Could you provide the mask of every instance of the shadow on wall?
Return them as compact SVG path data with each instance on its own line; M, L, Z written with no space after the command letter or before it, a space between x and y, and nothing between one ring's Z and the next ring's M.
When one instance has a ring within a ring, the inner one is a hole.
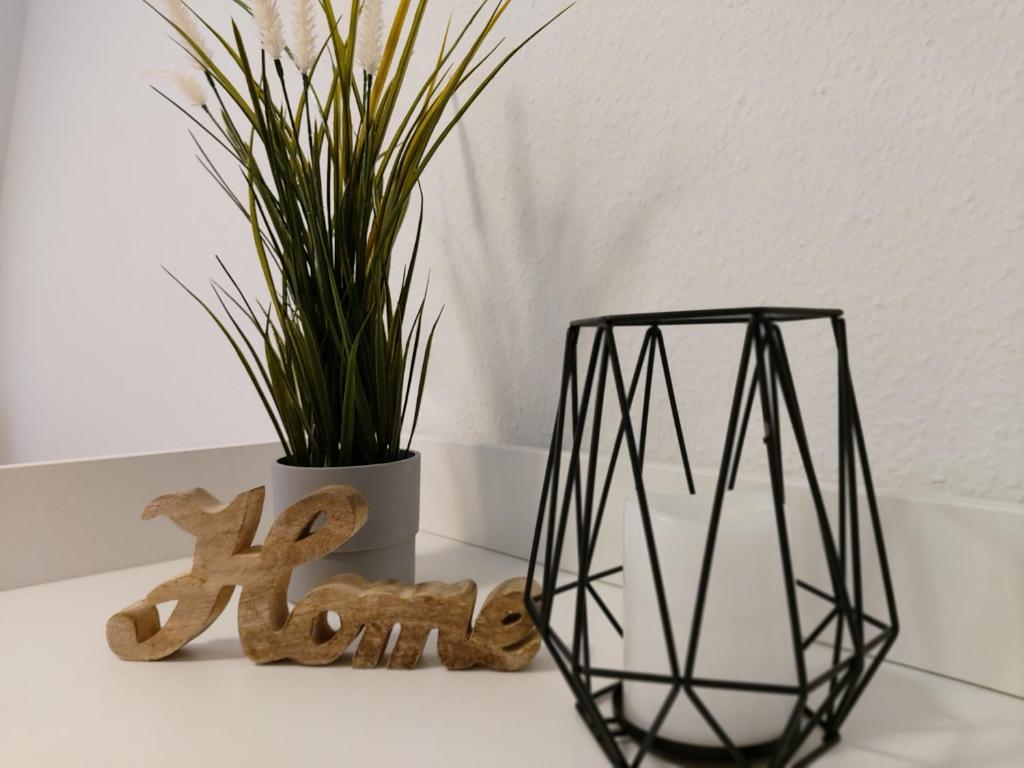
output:
M2 222L3 190L5 174L4 170L14 110L20 58L28 7L28 0L4 0L0 5L0 222ZM6 406L2 405L6 400L3 376L10 375L10 371L5 372L3 346L4 332L0 327L0 465L8 463L11 449L11 439ZM3 278L4 252L3 234L0 230L0 282Z
M504 156L508 167L496 176L507 181L504 206L487 204L499 193L482 185L479 165L465 127L456 128L472 222L480 255L462 262L450 274L449 293L467 321L459 325L474 358L479 360L477 385L486 388L479 396L492 411L498 434L488 437L501 443L546 446L557 393L566 327L573 318L636 309L620 304L622 281L638 282L651 254L638 245L663 207L663 197L620 189L609 190L620 203L614 232L605 220L600 231L591 231L593 220L582 215L576 192L605 180L587 177L587 156L546 143L544 153L526 139L531 132L521 101L511 94L505 104ZM441 230L442 245L449 253L459 250L451 226ZM498 232L510 232L509 238L499 241Z
M0 180L2 180L4 163L14 108L19 65L28 5L27 0L5 0L0 5Z
M2 222L4 165L6 160L8 140L14 116L14 98L17 87L18 62L22 56L22 43L25 38L25 25L29 10L29 0L4 0L0 5L0 222ZM10 462L11 442L7 411L3 404L6 399L3 380L5 374L3 344L4 334L0 328L0 465ZM3 234L0 230L0 283L3 279L4 255Z
M4 393L2 388L0 388L0 467L11 463L10 456L11 445L10 434L10 429L6 409L3 405L5 398ZM2 347L0 347L0 355L2 355Z
M501 155L506 168L481 170L481 163L462 124L457 129L464 193L468 198L468 218L461 231L449 221L439 232L443 250L454 254L469 240L478 252L451 270L446 288L461 317L458 327L468 358L477 362L467 385L475 390L467 395L481 404L493 431L483 436L484 442L547 447L558 394L566 326L574 318L636 309L622 304L623 282L642 283L656 265L642 241L653 220L663 211L664 196L650 195L650 189L612 189L618 208L613 222L584 211L585 191L606 183L594 158L561 145L530 143L529 135L551 135L528 122L523 103L511 94L505 103ZM533 515L540 488L522 488L510 505L517 511ZM476 471L464 475L477 479L479 487L465 490L466 499L487 499L486 472ZM481 179L501 179L507 186L499 189ZM589 351L592 335L580 342ZM574 135L568 125L561 135Z

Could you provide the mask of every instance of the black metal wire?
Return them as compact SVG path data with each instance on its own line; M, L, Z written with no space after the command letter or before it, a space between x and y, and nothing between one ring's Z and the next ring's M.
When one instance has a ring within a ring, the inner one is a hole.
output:
M651 752L672 759L723 759L741 767L766 757L771 768L809 764L839 740L839 730L898 636L898 620L886 549L848 359L845 323L838 309L757 307L610 316L574 321L568 329L555 420L531 549L528 578L541 574L541 594L524 603L576 699L578 711L612 766L640 765ZM663 327L743 323L745 332L702 561L684 660L678 658L643 474L652 406L651 391L656 364L662 369L674 429L689 492L694 486L676 391L671 375ZM734 485L755 399L760 402L780 557L796 674L792 685L705 678L695 674L710 574L725 495ZM624 442L633 479L669 665L663 675L592 665L589 623L598 614L622 637L624 628L594 584L622 570L621 566L590 573L612 481ZM780 323L825 319L831 323L837 349L839 494L835 526L830 519L813 465ZM790 550L782 467L781 428L784 410L811 493L829 581L826 589L797 578ZM765 744L737 746L699 694L706 689L793 697L793 710L777 740ZM683 744L659 736L659 731L682 691L722 744L720 748ZM665 698L648 729L629 722L622 711L623 680L665 685ZM865 612L861 542L864 533L874 543L886 601L885 620ZM616 329L624 333L640 327L647 329L627 388L616 342ZM834 624L833 653L830 668L808 679L805 653ZM800 588L824 600L830 609L807 635L802 632L796 590ZM572 642L567 644L552 625L552 606L559 595L574 595ZM611 391L619 420L609 458L602 458L602 418L607 389ZM571 510L578 576L568 583L558 584ZM580 328L596 329L581 392L577 361ZM797 760L801 747L815 730L822 732L822 743ZM632 410L642 374L644 383L639 425L635 425ZM807 703L811 693L828 686L816 708ZM858 510L858 486L867 498L867 515ZM593 680L609 678L612 682L595 690ZM596 489L601 466L606 467L600 493ZM634 743L630 760L622 742ZM600 711L610 703L611 714Z

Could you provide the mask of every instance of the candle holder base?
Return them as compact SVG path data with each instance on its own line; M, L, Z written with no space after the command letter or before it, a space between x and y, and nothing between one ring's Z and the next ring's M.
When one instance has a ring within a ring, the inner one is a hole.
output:
M685 764L692 761L726 763L734 763L734 755L726 747L689 744L658 736L654 736L651 742L650 751L660 757L679 764ZM645 743L649 732L629 721L624 714L622 704L622 685L618 684L611 691L614 721L624 733L640 744ZM735 748L746 760L755 760L770 757L777 749L782 737L755 745L745 745L737 744Z

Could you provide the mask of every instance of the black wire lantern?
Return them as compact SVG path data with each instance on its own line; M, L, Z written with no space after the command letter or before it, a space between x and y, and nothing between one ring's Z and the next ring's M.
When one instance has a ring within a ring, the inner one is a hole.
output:
M613 766L639 765L651 751L671 760L719 760L743 766L765 757L769 766L807 765L839 740L841 727L898 636L898 619L877 503L849 367L844 320L840 310L762 307L610 316L574 321L567 332L558 405L529 563L528 579L539 577L542 593L525 604L577 701L577 709ZM676 553L658 550L643 469L650 414L652 373L658 364L664 376L671 422L690 493L694 485L662 328L708 324L741 324L745 331L720 467L717 476L690 626L674 628L660 564ZM759 403L768 463L776 535L759 546L778 547L796 680L789 685L697 676L695 665L708 599L708 580L727 494L732 489L755 401ZM631 469L661 627L666 642L668 671L663 674L597 666L591 660L591 621L606 621L620 638L624 627L594 584L624 570L622 566L593 572L592 566L615 465L624 444ZM836 345L838 377L838 506L832 522L814 468L781 328L787 322L829 320ZM780 430L785 414L808 482L828 583L817 587L796 576L791 549L784 487ZM711 691L787 697L793 705L777 738L754 746L738 746L706 701ZM680 694L691 703L721 746L687 744L658 735ZM663 685L667 695L650 725L643 728L623 715L623 685L634 681ZM883 620L865 612L861 527L873 540L887 612ZM616 334L646 329L631 379L625 377L616 344ZM827 614L808 632L801 626L798 589L826 602ZM602 441L601 422L607 388L617 403L619 423L610 452ZM809 674L806 653L831 628L831 660L823 671ZM558 584L569 527L574 528L578 576L566 583ZM552 610L559 601L573 601L572 634L562 638L552 625ZM578 363L579 336L583 327L595 330L584 375ZM631 414L647 363L639 426ZM822 731L822 743L796 756L814 730ZM686 654L677 653L674 637L689 637ZM598 462L607 463L603 485L596 484ZM858 478L867 502L867 512L859 507Z

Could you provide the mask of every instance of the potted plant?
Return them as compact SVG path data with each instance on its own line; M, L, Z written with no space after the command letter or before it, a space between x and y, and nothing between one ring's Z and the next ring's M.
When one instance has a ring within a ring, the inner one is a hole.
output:
M418 529L420 456L409 448L417 424L436 323L425 318L425 296L415 301L411 295L424 213L419 178L443 141L503 66L557 15L500 58L488 41L511 0L485 0L463 27L448 26L425 80L404 89L428 0L397 0L391 25L385 24L381 0L350 0L339 14L330 0L293 0L288 35L276 0L235 0L259 33L259 50L246 40L238 23L222 34L182 0L168 0L163 10L151 6L171 27L193 70L175 75L187 102L182 104L158 90L200 128L199 162L247 221L267 295L250 297L218 257L223 279L212 281L212 301L181 284L204 308L229 341L264 406L285 452L272 468L271 501L275 514L309 491L330 484L351 484L362 492L369 504L369 522L342 550L292 578L293 594L301 594L328 575L354 571L368 578L414 580L415 534ZM417 203L415 240L400 273L392 265L397 239L412 203ZM243 183L235 189L213 158L219 153L239 172Z

